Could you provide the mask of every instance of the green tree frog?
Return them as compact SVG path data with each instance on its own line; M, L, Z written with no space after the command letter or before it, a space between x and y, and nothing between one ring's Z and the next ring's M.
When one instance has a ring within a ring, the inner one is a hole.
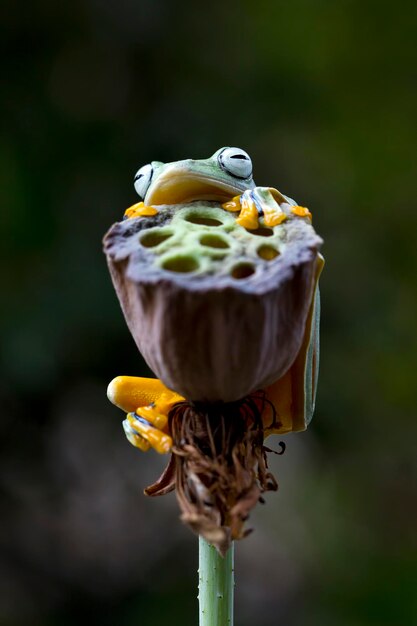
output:
M169 204L173 205L198 200L221 201L225 210L239 213L237 223L250 230L258 228L258 216L263 215L266 227L273 227L286 219L286 214L280 206L283 202L291 206L291 212L303 217L311 215L305 207L299 207L296 202L273 188L256 186L253 180L251 159L245 151L238 148L225 147L218 150L208 159L195 160L189 159L166 164L155 161L140 168L134 177L134 186L142 201L125 210L125 218L154 215L158 212L155 206Z
M178 205L199 200L220 202L224 210L235 212L237 224L249 230L257 230L261 216L266 227L273 227L284 221L290 213L302 218L311 219L310 211L274 188L256 186L252 174L252 163L248 154L240 148L225 147L218 150L208 159L196 160L188 159L166 164L156 160L140 168L134 178L134 187L141 201L125 211L124 219L155 215L160 205ZM319 355L319 330L320 308L318 281L324 262L323 257L318 253L310 307L301 348L292 366L279 380L265 389L267 401L263 416L265 436L272 434L304 430L312 418L316 395ZM172 443L168 425L168 415L173 405L185 399L178 394L166 388L160 380L125 376L118 376L108 386L108 397L116 405L126 412L127 416L123 424L127 438L135 446L145 451L152 447L162 454L171 451ZM271 405L275 408L277 419L272 418Z

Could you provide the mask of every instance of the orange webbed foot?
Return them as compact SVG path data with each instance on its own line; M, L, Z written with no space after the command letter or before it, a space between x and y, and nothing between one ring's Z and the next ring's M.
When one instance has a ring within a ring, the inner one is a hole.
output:
M146 452L151 447L160 453L168 453L172 447L172 439L168 431L168 416L171 409L175 404L183 400L182 396L168 389L157 379L151 379L135 377L120 376L112 380L108 387L108 397L111 402L128 413L123 425L126 436L131 444Z

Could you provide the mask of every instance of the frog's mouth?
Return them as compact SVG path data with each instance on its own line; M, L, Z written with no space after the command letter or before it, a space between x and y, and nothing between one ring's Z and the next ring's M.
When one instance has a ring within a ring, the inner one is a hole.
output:
M235 184L205 174L193 172L183 168L174 167L168 169L159 176L153 185L151 184L146 194L145 203L150 206L168 204L178 204L200 200L217 201L223 203L227 201L232 197L243 192L248 187L237 180Z

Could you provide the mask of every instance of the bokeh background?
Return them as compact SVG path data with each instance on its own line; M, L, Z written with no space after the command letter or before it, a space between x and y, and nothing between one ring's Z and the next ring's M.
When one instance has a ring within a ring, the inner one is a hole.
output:
M125 325L101 252L101 236L136 199L131 179L138 168L153 159L166 161L207 157L222 145L241 146L252 155L256 183L275 186L312 209L317 230L324 238L327 263L322 279L322 361L317 413L308 433L287 437L287 454L270 460L281 486L251 518L255 532L237 547L236 626L409 626L417 623L416 454L416 201L416 3L357 0L234 1L96 0L14 2L7 0L1 13L3 130L0 142L1 214L1 413L0 624L6 626L71 626L87 621L101 626L178 625L197 623L196 577L197 549L195 537L180 524L174 496L148 501L141 492L158 474L166 461L155 454L142 455L126 443L121 426L122 414L106 401L106 384L117 374L148 374Z

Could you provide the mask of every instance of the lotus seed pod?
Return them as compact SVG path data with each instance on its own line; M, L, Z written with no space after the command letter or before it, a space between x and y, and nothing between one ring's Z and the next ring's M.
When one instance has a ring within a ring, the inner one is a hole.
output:
M114 224L104 238L104 247L112 278L126 321L138 347L150 368L167 387L195 402L233 402L269 385L284 375L295 359L302 342L313 291L316 260L322 241L315 232L308 218L299 217L290 211L290 205L281 205L286 214L286 220L271 228L264 227L262 219L257 230L247 230L236 222L235 216L227 212L217 202L200 201L179 205L159 206L155 215L130 219Z

